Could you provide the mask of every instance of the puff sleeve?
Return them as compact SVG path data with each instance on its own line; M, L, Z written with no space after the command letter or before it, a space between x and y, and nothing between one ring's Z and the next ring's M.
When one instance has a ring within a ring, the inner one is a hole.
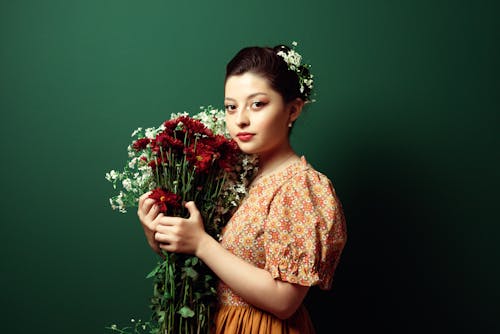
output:
M318 285L322 290L331 288L334 272L346 241L346 233L345 220L341 204L329 179L322 174L314 170L309 169L292 177L279 188L275 194L269 208L269 214L265 222L264 233L264 244L266 260L265 268L274 278L293 283L306 286Z

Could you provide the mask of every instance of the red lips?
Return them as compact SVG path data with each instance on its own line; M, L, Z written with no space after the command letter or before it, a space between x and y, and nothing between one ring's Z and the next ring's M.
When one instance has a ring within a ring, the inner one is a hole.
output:
M254 134L245 132L241 132L236 135L236 136L239 140L244 142L249 141L253 138Z

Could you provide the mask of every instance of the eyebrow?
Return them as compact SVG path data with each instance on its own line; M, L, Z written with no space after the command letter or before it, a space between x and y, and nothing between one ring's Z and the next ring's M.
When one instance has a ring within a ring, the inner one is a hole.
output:
M257 92L252 94L247 97L247 100L252 98L258 95L267 95L266 93L262 92ZM225 100L237 101L233 98L229 97L225 97Z

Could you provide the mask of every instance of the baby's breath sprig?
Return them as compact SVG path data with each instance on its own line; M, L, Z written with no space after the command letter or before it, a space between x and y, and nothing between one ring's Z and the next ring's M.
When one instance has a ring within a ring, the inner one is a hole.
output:
M286 49L288 48L283 47L283 49L277 52L277 55L281 56L288 65L289 70L293 71L297 74L299 81L300 87L300 91L305 97L307 103L315 102L315 100L309 99L313 88L313 76L310 72L311 64L302 64L302 57L295 49L298 44L295 40L292 43L292 48Z
M105 327L105 329L115 332L119 334L143 334L158 333L158 329L149 321L144 322L140 319L136 321L135 319L131 319L130 321L132 325L121 328L116 324L112 324L111 326Z

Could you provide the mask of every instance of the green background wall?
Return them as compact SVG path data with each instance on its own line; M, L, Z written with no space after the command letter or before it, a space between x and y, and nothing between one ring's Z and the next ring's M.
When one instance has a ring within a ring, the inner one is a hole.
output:
M123 215L110 210L107 199L114 193L104 178L105 171L123 166L130 132L138 126L156 126L173 112L196 111L200 105L222 105L224 65L238 49L248 45L272 45L295 40L316 75L317 99L298 123L292 139L297 150L332 179L343 202L348 221L349 239L331 292L313 291L307 300L319 333L356 333L364 330L376 333L459 332L492 333L499 329L499 221L497 211L500 160L499 155L499 6L493 1L247 1L201 1L63 0L27 1L0 1L1 209L1 333L105 333L103 326L115 323L126 324L131 317L147 319L151 282L144 277L157 260L147 246L134 212Z

